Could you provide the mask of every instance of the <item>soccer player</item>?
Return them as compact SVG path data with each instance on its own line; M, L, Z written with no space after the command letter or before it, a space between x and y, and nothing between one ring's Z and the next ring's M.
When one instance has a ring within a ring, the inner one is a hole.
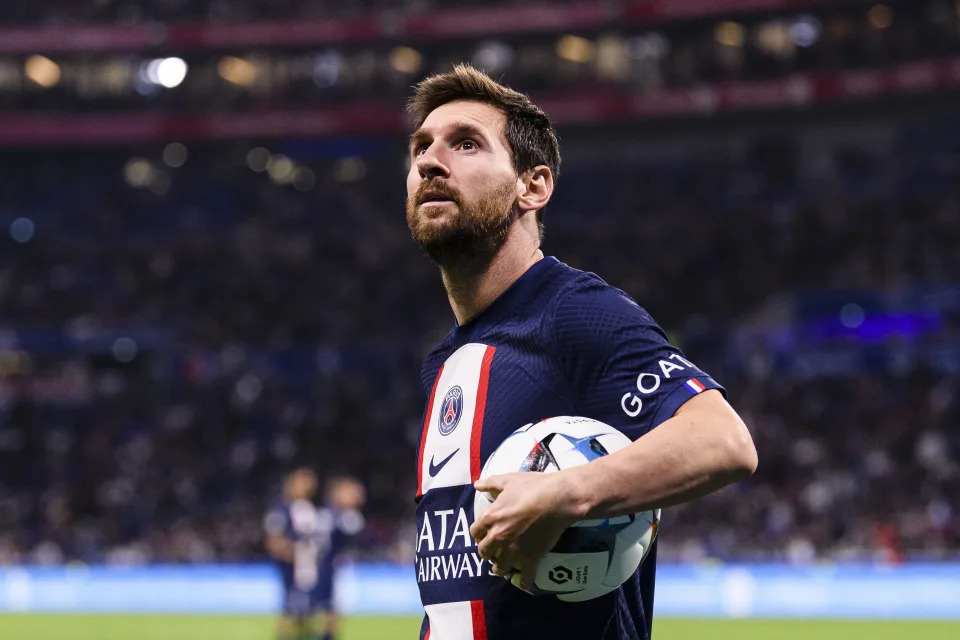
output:
M327 495L328 506L318 509L312 501L317 490L317 477L311 469L300 468L288 475L284 484L284 500L265 517L266 549L279 565L284 589L282 614L278 624L278 637L282 640L335 640L339 618L334 607L334 576L336 565L346 543L363 528L364 522L359 510L365 501L365 490L360 482L348 476L332 479Z
M561 164L557 138L549 117L526 97L466 65L418 83L409 107L418 126L410 138L406 217L414 240L438 266L457 324L424 360L421 379L427 399L417 465L417 578L425 614L419 637L434 640L497 640L538 638L643 639L651 637L656 545L633 577L613 593L580 604L529 595L499 577L519 572L521 585L530 588L538 558L557 541L562 530L578 520L611 517L690 501L752 474L758 462L753 442L743 422L727 403L721 386L671 345L652 317L626 294L590 273L582 272L542 253L543 219ZM633 445L589 464L549 474L519 473L478 480L483 463L505 438L521 425L557 415L585 415L616 427L634 440ZM473 523L474 490L489 492L497 498L481 519ZM595 210L584 212L583 225L604 214L604 184L596 184Z

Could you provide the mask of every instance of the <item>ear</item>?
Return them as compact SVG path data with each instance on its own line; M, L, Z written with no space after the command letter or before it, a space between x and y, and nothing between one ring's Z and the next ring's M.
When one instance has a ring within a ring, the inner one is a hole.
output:
M552 195L554 185L552 171L546 165L540 165L520 175L521 189L517 202L518 207L522 213L541 209L546 206Z

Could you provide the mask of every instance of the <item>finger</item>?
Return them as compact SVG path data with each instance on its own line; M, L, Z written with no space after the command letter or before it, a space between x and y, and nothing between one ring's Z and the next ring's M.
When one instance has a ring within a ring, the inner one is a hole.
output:
M483 478L474 483L475 490L490 493L495 498L502 492L506 484L507 476L503 475L495 475L487 478Z
M530 592L533 586L539 563L539 558L517 558L514 565L517 569L521 588L526 591Z
M499 565L511 569L519 570L518 561L516 554L510 552L508 548L501 546L493 560Z
M500 560L500 555L502 551L501 544L490 536L486 536L478 545L478 554L482 559L494 562Z
M479 543L483 541L487 536L489 532L489 524L485 518L481 517L480 519L474 522L469 531L471 536Z

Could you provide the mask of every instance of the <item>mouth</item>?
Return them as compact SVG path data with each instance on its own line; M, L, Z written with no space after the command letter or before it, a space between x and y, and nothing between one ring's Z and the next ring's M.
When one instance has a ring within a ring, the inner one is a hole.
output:
M428 190L420 197L419 202L420 205L436 204L453 203L454 201L451 197L439 191L432 190Z

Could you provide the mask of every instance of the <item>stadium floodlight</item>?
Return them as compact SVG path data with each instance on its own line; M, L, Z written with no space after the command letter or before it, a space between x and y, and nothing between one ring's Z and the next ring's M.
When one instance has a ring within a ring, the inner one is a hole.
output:
M118 362L126 364L131 362L136 358L139 348L135 340L129 337L119 337L114 343L111 350L114 357Z
M274 183L282 185L287 184L291 181L293 174L297 167L291 159L282 154L275 154L269 161L267 167L267 171L270 178Z
M869 24L872 28L880 30L885 29L891 26L893 21L893 12L887 5L879 4L872 7L867 13L867 19Z
M256 147L248 152L246 156L247 166L253 171L258 172L262 172L266 171L269 165L272 155L269 150L263 147Z
M339 80L343 70L343 64L341 55L335 51L328 51L323 53L317 54L314 58L313 79L316 85L320 88L328 88L334 86Z
M257 70L254 64L246 59L234 56L225 56L218 61L217 70L219 75L226 81L234 85L242 87L249 87L253 85L257 78Z
M147 186L152 180L154 176L155 170L150 161L142 157L133 157L128 160L124 167L123 171L126 182L131 186L141 188Z
M717 24L714 30L715 41L720 45L738 48L744 46L746 35L746 31L742 24L730 21Z
M168 166L172 168L179 168L185 163L188 157L188 150L184 144L177 142L172 142L165 146L162 153L163 162Z
M316 177L314 172L308 167L299 167L293 174L291 181L294 188L299 191L304 192L308 191L313 188L316 182Z
M174 88L180 85L185 78L188 70L188 65L183 59L175 57L161 58L148 61L141 66L140 76L143 81L166 88Z
M821 23L814 17L809 15L805 15L797 18L789 27L789 33L796 45L802 47L809 47L814 45L819 38L822 30Z
M497 41L487 41L480 44L473 57L474 65L490 73L496 73L504 71L512 65L515 58L514 49L503 42Z
M18 243L23 244L30 242L33 238L35 233L35 224L32 219L25 217L17 217L11 224L9 228L10 235L13 240Z
M157 73L160 85L166 88L173 88L181 84L185 78L189 67L183 59L175 57L171 57L162 60L158 67Z
M596 47L593 42L583 37L572 35L564 35L556 41L555 50L557 56L562 59L578 63L585 63L593 60L596 54Z
M24 66L24 72L25 76L38 85L45 88L50 88L56 85L61 79L61 70L59 65L51 59L41 55L33 55L26 59Z
M414 74L421 68L422 62L422 55L416 50L410 47L404 46L400 46L393 49L390 54L389 59L391 65L393 69L401 73L408 74Z

